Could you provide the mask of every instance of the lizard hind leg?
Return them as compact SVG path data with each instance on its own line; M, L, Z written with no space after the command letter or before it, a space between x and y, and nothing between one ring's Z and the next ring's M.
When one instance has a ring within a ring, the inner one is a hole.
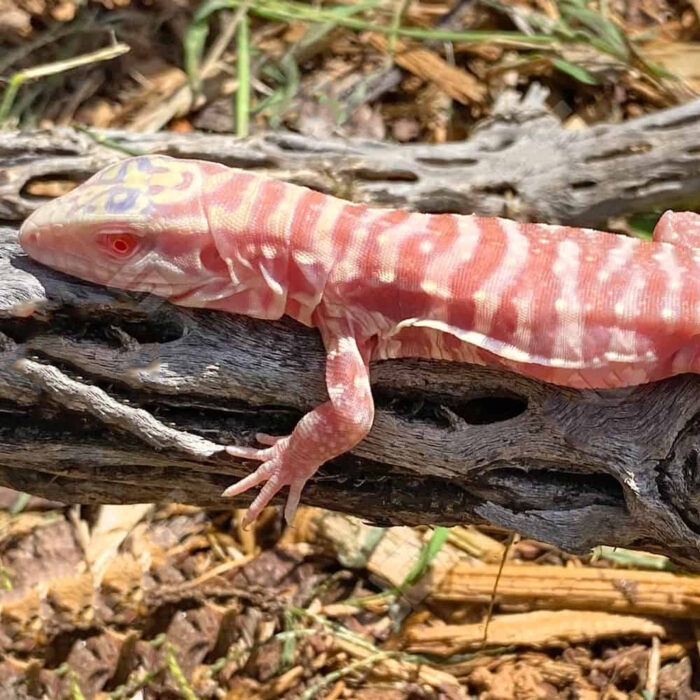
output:
M256 435L258 441L268 446L264 448L230 446L226 448L228 454L239 458L256 460L262 462L256 471L226 489L222 495L228 497L237 495L265 482L249 509L244 522L249 523L257 517L278 491L286 485L290 487L284 518L291 523L306 482L323 463L351 449L369 432L374 416L374 408L369 379L367 349L348 333L330 332L322 330L327 354L326 365L326 382L330 399L302 417L290 436Z
M659 219L653 231L653 240L691 248L700 248L700 214L692 212L676 212L669 210L664 213Z

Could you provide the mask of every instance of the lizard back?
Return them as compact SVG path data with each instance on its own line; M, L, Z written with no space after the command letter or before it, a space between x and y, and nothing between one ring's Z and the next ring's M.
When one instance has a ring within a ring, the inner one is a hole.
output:
M688 247L631 238L588 229L519 223L504 219L451 215L431 215L367 209L350 231L340 232L344 250L329 274L324 291L325 305L331 309L345 309L368 335L374 330L379 338L374 357L420 356L502 365L559 383L582 386L633 384L691 369L696 353L694 338L700 330L700 253ZM352 223L352 217L338 221L339 229Z

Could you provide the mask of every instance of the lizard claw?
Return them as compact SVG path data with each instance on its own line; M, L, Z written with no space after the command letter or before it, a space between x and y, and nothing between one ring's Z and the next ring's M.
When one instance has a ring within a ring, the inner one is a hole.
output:
M230 446L225 449L228 454L240 458L257 460L263 462L256 471L228 487L222 494L223 497L232 497L242 493L253 487L265 482L259 493L249 507L243 522L244 527L256 519L274 496L284 485L289 485L290 489L284 512L285 520L291 524L300 500L300 495L307 480L316 469L301 469L292 463L289 448L289 436L270 436L266 434L256 434L258 441L270 447L260 449L250 447Z

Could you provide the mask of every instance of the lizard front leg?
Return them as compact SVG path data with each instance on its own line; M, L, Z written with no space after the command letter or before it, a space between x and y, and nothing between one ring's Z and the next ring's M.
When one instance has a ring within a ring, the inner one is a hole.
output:
M230 446L225 449L233 456L264 462L256 471L225 490L223 496L231 497L241 493L258 484L266 482L249 508L245 520L246 524L255 519L279 490L287 484L290 488L285 510L285 519L290 523L298 505L302 490L306 482L323 463L351 449L366 436L370 429L374 418L374 406L369 379L369 345L353 336L344 323L341 327L321 328L326 350L326 382L330 399L304 416L289 436L277 437L261 434L257 436L259 441L270 446L266 448L257 448Z

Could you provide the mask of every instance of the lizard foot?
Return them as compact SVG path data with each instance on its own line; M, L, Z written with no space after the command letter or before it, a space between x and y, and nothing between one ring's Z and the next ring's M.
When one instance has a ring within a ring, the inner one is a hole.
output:
M290 485L289 493L284 512L285 519L290 525L298 506L303 488L309 477L315 472L318 465L309 465L308 460L300 465L293 456L289 446L290 436L274 436L258 433L255 438L261 443L270 447L261 448L230 446L225 449L227 453L238 458L257 460L263 462L256 471L230 486L223 492L222 497L232 497L242 493L253 487L265 482L258 495L251 504L242 524L246 526L256 519L272 498L283 486Z

